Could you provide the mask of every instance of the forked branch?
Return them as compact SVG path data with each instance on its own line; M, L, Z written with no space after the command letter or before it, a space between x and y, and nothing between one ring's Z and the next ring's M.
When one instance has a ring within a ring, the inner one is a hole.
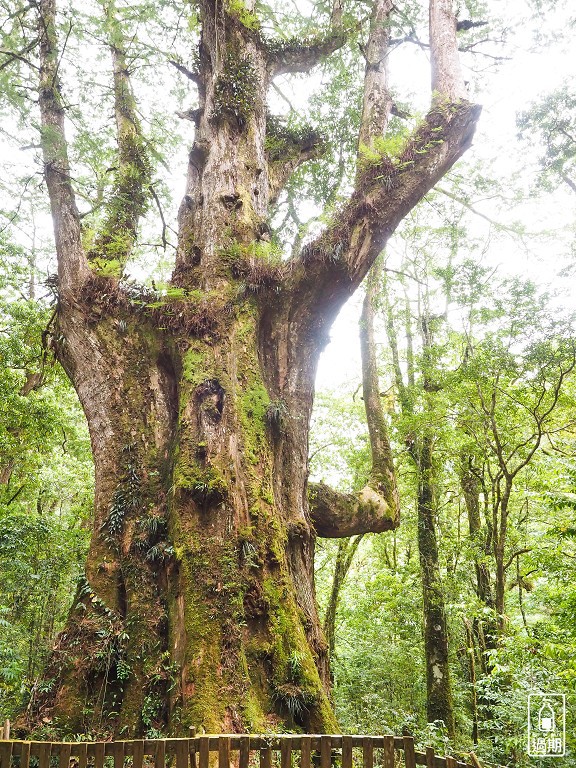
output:
M326 230L302 250L297 278L294 293L300 309L307 313L313 324L323 325L330 322L341 306L359 285L401 220L447 172L471 144L481 108L463 99L464 88L458 61L455 18L452 13L450 0L430 0L430 30L433 92L431 109L401 150L393 155L383 152L376 160L364 161L357 174L354 192ZM360 144L368 144L385 130L391 108L391 101L386 82L386 60L388 40L388 18L393 9L389 0L376 0L371 22L364 87L364 100Z
M303 248L299 260L305 269L294 272L297 276L294 294L302 309L306 309L314 322L324 323L330 320L358 286L400 222L406 215L453 165L470 145L481 110L479 106L462 101L453 103L435 104L399 155L394 157L384 154L379 161L368 165L358 174L356 188L349 200L333 219L333 223L320 236Z
M323 59L342 47L347 42L347 35L342 25L342 0L333 0L330 25L330 29L327 34L312 39L301 41L291 40L268 43L269 57L269 71L272 78L282 74L308 72Z

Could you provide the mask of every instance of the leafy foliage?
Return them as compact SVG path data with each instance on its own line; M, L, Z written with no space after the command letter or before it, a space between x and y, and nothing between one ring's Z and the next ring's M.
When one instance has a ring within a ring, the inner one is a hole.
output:
M567 83L534 104L527 110L518 115L517 123L520 137L532 147L536 144L540 146L542 151L539 158L542 174L542 181L549 185L561 181L566 183L574 190L576 185L576 96L572 93L570 84Z
M474 722L478 718L479 743L476 749L489 763L526 765L527 694L542 690L566 692L570 708L574 695L573 643L574 633L573 556L575 499L572 454L574 442L574 319L549 296L524 279L497 277L470 257L478 245L467 236L453 207L436 203L447 218L436 226L419 227L417 217L404 228L404 247L388 255L384 297L380 302L381 325L392 322L398 336L384 344L380 385L394 441L402 511L402 527L392 536L364 537L340 597L333 664L336 708L344 729L357 732L408 731L421 743L434 743L445 751L469 744ZM426 723L425 673L415 507L415 475L408 457L411 443L424 433L433 435L436 524L444 594L450 633L450 657L457 723L457 745L448 745L442 723ZM313 449L315 476L346 478L344 488L359 487L369 466L362 421L351 394L320 395ZM494 630L499 617L478 590L477 568L486 568L491 591L497 582L494 526L501 526L500 500L505 475L512 476L502 544L505 573L505 619L502 630ZM461 475L463 455L469 459L478 482L479 530L472 530ZM330 541L321 543L316 578L323 606L330 593L336 548ZM403 392L395 385L394 366L399 365L405 381ZM477 635L479 625L494 633L495 642ZM420 336L427 333L434 343L423 349ZM388 350L397 344L398 361ZM411 405L403 414L402 398Z
M67 614L76 582L85 556L93 497L92 465L86 427L76 398L64 374L54 362L42 341L53 310L25 297L24 290L31 277L20 249L0 240L0 358L3 362L0 373L0 708L7 717L21 705L33 685L48 651Z

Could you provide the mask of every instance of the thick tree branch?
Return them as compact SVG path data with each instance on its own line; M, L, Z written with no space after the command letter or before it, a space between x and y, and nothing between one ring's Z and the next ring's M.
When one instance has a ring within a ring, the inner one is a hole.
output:
M269 68L270 76L274 77L285 74L307 73L323 59L342 47L346 44L347 37L342 29L334 29L326 35L315 39L300 41L290 40L286 42L282 41L268 42L269 58Z
M44 174L50 200L58 262L59 286L62 295L77 289L89 275L89 268L81 243L80 221L70 177L67 143L65 135L64 116L58 71L59 59L55 21L56 13L56 0L40 0L38 7L38 27L40 43L40 78L39 101L41 117L41 141L44 164Z
M136 103L130 82L125 51L126 46L121 26L114 14L115 9L113 3L106 6L106 18L113 69L114 103L118 148L118 165L115 175L113 191L107 206L104 222L87 257L92 260L117 261L116 276L120 276L136 240L139 219L146 210L151 178L151 166L139 122Z
M403 218L453 165L471 144L481 107L464 101L447 104L435 104L422 123L415 131L402 153L398 157L383 156L379 162L368 165L358 176L355 190L348 202L334 218L333 223L318 237L303 248L293 273L293 297L310 322L324 327L331 322L343 304L360 284L373 262ZM307 335L313 331L309 324L304 330Z
M322 483L311 483L308 487L308 496L311 518L317 534L322 537L331 538L338 538L367 533L378 533L395 528L398 524L397 511L388 506L383 497L367 485L357 494L339 492Z

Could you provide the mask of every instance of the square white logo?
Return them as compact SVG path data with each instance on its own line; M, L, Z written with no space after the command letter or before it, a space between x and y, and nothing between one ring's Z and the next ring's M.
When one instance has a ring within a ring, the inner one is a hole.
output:
M565 695L556 693L538 693L528 695L528 755L535 757L565 757L565 746L566 714Z

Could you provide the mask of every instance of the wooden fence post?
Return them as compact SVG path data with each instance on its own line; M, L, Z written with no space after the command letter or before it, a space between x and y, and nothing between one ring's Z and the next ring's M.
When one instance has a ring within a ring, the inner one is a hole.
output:
M11 768L12 745L11 741L6 743L0 743L0 768Z
M250 735L244 735L240 736L239 755L238 768L249 768L250 760Z
M2 733L2 739L5 740L9 740L10 738L10 720L6 719L3 726Z
M374 760L373 739L370 737L364 737L362 746L363 756L363 768L373 768L374 764Z
M290 737L283 737L280 742L280 764L281 768L291 768L291 752L292 754Z
M353 764L353 754L352 737L344 735L342 738L342 768L352 768Z
M222 736L220 736L218 740L218 768L230 768L230 738Z
M321 735L320 740L320 768L331 768L332 762L332 755L331 751L332 747L331 742L331 737L328 735Z
M272 749L268 746L261 746L260 751L260 763L259 761L260 768L272 768Z
M405 764L406 768L416 768L414 741L413 737L404 737L403 741L404 743L404 752Z
M199 768L209 768L209 737L204 735L199 738Z
M311 740L310 736L304 736L301 738L300 749L300 768L311 768ZM349 765L344 763L344 755L342 764L343 768L352 768L351 759Z
M384 735L384 749L383 758L384 768L395 768L395 756L394 735Z

